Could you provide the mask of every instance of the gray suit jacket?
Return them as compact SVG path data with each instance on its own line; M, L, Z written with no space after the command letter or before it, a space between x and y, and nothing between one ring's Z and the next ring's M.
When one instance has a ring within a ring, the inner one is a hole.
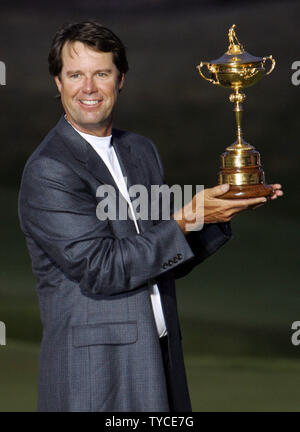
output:
M96 215L97 198L96 191L101 183L116 186L106 166L91 146L62 117L28 160L24 170L19 199L19 217L32 261L33 271L38 280L37 287L43 331L39 361L39 388L38 411L169 411L162 357L149 294L149 283L156 282L159 286L169 339L169 353L171 361L172 391L177 412L191 410L184 365L176 301L174 279L184 275L228 240L231 234L229 224L210 225L185 237L174 220L161 221L139 220L141 234L137 234L132 220L99 220ZM164 183L162 166L156 148L149 139L129 132L113 130L113 143L128 185L143 184L149 189L152 184Z

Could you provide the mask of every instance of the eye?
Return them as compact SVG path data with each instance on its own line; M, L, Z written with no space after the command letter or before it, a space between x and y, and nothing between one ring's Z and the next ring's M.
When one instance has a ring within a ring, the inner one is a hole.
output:
M108 74L104 72L98 72L98 76L101 78L103 78L107 77Z
M80 75L79 73L75 73L69 76L73 79L78 79Z

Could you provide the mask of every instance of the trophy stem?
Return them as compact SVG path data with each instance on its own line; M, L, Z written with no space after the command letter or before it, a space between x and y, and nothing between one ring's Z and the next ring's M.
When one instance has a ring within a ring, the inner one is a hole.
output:
M230 101L234 103L234 107L233 111L235 112L236 123L237 127L237 140L235 144L234 145L235 148L243 148L243 146L248 144L243 140L242 133L241 123L242 119L242 115L243 109L242 104L246 97L247 96L243 93L239 93L239 88L235 88L235 93L231 94L230 95L229 97Z
M238 102L236 102L235 105L234 109L235 113L237 128L237 141L238 145L242 145L242 131L241 126L242 114L243 110L242 105Z

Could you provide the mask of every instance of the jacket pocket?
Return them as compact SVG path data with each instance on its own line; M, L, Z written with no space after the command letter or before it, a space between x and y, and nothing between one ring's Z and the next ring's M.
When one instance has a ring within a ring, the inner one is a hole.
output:
M126 321L128 322L104 323L99 323L74 326L72 328L72 342L74 347L80 347L96 345L116 345L131 344L137 342L137 323L134 321Z

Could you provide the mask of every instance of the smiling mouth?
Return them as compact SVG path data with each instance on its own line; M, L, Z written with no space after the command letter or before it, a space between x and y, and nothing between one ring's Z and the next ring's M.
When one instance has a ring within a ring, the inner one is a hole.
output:
M103 101L99 99L100 100L79 100L79 102L83 105L87 106L88 107L92 107L97 105L101 103Z

